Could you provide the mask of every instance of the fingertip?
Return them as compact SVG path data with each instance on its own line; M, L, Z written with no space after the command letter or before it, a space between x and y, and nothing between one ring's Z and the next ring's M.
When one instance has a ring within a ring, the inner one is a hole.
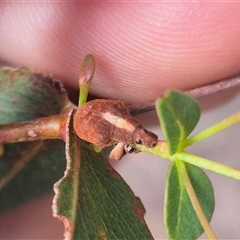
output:
M238 25L240 15L238 14L239 4L235 3L228 4L218 3L129 3L124 4L103 2L89 3L63 2L59 3L48 2L39 4L31 3L8 5L0 10L2 14L0 18L0 39L1 43L0 52L3 59L15 65L28 67L40 71L52 74L63 81L65 85L77 89L78 83L79 66L84 56L89 53L94 54L96 61L96 72L90 93L100 97L120 99L130 102L138 102L156 98L166 89L173 88L188 89L237 74L239 70L240 58L240 45L238 44L240 36L240 29Z

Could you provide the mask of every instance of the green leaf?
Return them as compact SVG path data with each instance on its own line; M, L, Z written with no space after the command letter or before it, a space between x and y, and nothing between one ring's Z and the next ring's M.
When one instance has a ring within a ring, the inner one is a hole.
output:
M42 75L44 74L33 73L28 70L23 68L17 69L4 68L0 69L0 124L8 123L12 123L30 120L38 118L52 115L60 113L63 109L70 104L68 99L67 94L60 82L55 80L48 76Z
M170 239L195 239L203 233L203 229L200 223L194 210L186 190L185 184L178 165L178 161L173 161L170 166L167 178L167 183L165 195L165 204L164 208L165 212L165 223L167 230L168 235ZM189 177L191 181L199 202L205 214L206 218L210 221L214 210L214 198L213 189L210 180L202 170L194 166L189 164L185 164Z
M144 219L145 210L139 198L135 197L134 194L130 188L121 177L111 166L108 161L96 153L87 150L83 152L81 166L80 184L79 209L78 207L79 214L78 231L75 232L76 239L138 239L153 239L145 222ZM86 231L82 229L83 225Z
M121 177L111 166L106 159L85 146L82 145L81 152L80 175L77 171L79 164L79 148L76 141L76 136L70 128L69 135L69 142L67 145L68 168L64 176L54 187L57 194L54 200L54 216L64 219L65 229L65 238L70 239L123 239L153 239L144 220L144 216L145 210L139 198L135 197L129 186L125 183ZM73 126L71 122L69 126Z
M176 90L172 90L167 93L163 98L159 99L156 103L156 108L157 112L163 131L165 138L167 141L170 154L172 155L181 150L181 144L189 135L193 130L198 122L200 117L200 107L197 101L191 97L181 92Z
M3 146L4 153L0 158L0 212L5 211L9 208L25 202L31 199L47 193L52 190L52 186L62 175L65 165L64 143L59 140L47 140L34 142L7 144ZM67 95L61 83L47 76L37 73L33 73L26 69L18 69L14 70L8 68L0 69L0 124L20 122L60 113L66 107L71 103L68 100Z
M66 166L66 163L64 151L64 145L63 141L57 140L47 140L42 143L38 141L34 142L10 144L5 145L5 154L0 157L0 213L27 202L32 199L37 198L52 191L53 184L61 177ZM36 151L27 162L22 161L23 157L29 154L35 147L37 151ZM15 168L16 174L13 176L10 175ZM9 181L4 181L10 177Z

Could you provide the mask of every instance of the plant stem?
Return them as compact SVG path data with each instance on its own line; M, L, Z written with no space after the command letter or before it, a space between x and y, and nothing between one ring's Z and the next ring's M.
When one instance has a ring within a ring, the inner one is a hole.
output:
M66 125L67 111L66 113L47 117L25 122L9 124L0 125L0 144L11 143L16 142L31 141L48 139L52 139L61 138L64 140L65 134L65 123Z
M160 140L158 140L158 142L156 146L152 148L148 148L142 145L136 144L133 145L134 149L136 149L142 152L145 152L159 156L165 159L171 160L172 157L170 155L168 151L168 149L166 141Z
M184 91L187 94L195 98L199 98L208 95L224 90L235 87L240 85L240 75L236 75L238 76L231 77L227 79L220 80L213 83L207 84L203 86L195 88L190 90ZM130 108L131 114L135 115L141 113L151 111L155 109L155 103L156 99L148 101L147 101L131 105Z
M183 152L179 153L176 153L174 156L175 159L181 160L194 165L217 173L220 174L230 177L234 178L235 179L240 180L240 170L238 169L233 168L223 164L206 159L189 153Z
M184 183L185 183L186 190L187 192L193 207L204 230L207 235L209 239L217 239L217 237L213 231L205 215L199 202L194 189L188 175L185 165L185 163L181 162L179 162L179 166L181 170Z
M185 140L184 144L184 148L189 146L193 144L201 141L215 134L232 125L240 121L240 112L239 112L235 114L210 127L195 135Z

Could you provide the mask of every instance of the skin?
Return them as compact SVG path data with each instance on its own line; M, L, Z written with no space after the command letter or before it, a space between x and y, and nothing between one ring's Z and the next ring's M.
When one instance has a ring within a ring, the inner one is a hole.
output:
M94 3L59 2L33 3L1 2L0 7L0 60L14 66L23 66L46 73L50 73L57 77L66 85L77 92L78 87L78 75L80 62L87 53L92 53L96 58L96 73L90 93L99 97L119 99L132 103L157 98L167 89L172 88L188 89L224 78L238 74L240 70L240 33L239 16L240 3L235 2L229 3L198 2L150 3L123 3L111 2Z

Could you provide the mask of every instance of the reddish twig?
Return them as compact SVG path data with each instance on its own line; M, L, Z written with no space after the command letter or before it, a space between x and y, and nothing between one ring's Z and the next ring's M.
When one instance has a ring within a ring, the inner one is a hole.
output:
M28 141L32 141L48 139L54 139L56 138L65 140L65 126L67 117L67 113L62 114L41 118L35 120L17 123L9 124L5 124L0 126L0 144L19 142Z
M225 90L236 86L240 85L240 75L233 77L226 79L225 79L212 83L186 91L184 92L186 93L194 97L194 98L198 98L215 93L219 91ZM150 101L138 103L130 106L131 112L131 114L137 114L154 110L155 108L155 101L157 100L150 100Z

